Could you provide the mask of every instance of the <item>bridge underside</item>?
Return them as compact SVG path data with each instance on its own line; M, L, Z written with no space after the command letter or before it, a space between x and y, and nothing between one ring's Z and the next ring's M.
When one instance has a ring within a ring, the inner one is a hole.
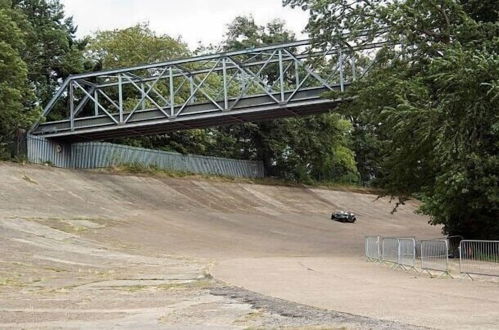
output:
M171 119L160 121L145 122L118 127L114 126L108 127L88 128L79 130L76 134L70 131L57 133L38 135L48 138L52 140L71 143L98 140L106 140L123 137L144 136L157 135L175 131L239 124L246 122L256 122L295 116L303 116L324 113L335 108L339 102L331 101L312 104L280 107L272 109L261 109L254 111L237 111L229 113L218 113L210 115L199 115L188 118L183 118Z
M317 88L297 93L299 98L291 103L280 105L273 103L268 96L262 95L248 98L239 102L237 109L221 112L217 109L201 111L199 109L210 109L210 104L197 104L186 107L182 115L176 118L165 118L160 109L149 109L135 112L132 119L125 125L118 125L108 116L81 118L75 120L73 130L69 120L40 124L36 130L37 135L63 142L78 142L94 140L105 140L122 137L156 135L174 131L203 128L269 120L295 116L303 116L324 113L336 107L339 101L324 99L320 95L328 90ZM120 115L115 115L116 120Z

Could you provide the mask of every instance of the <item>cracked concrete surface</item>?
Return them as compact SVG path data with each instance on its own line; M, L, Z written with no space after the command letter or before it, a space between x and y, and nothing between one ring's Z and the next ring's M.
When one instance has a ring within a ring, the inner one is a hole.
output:
M278 328L301 329L407 329L423 327L449 328L459 326L471 328L494 328L499 323L497 283L429 279L368 264L361 259L365 234L416 235L422 238L439 236L439 229L427 225L427 219L413 213L415 205L410 203L391 216L392 205L371 195L316 189L280 187L198 180L127 176L0 163L0 328L64 328L217 329ZM351 209L359 215L359 222L352 226L328 221L330 210ZM427 304L440 295L447 298L445 306ZM402 292L412 293L404 303Z

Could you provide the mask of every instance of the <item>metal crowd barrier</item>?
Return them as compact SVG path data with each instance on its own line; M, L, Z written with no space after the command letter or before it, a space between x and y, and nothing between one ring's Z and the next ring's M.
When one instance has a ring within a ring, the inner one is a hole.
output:
M397 238L386 237L382 238L382 261L395 264L395 266L398 262L399 245L398 238Z
M462 240L459 247L460 263L460 272L469 276L472 274L490 276L499 276L499 241L469 240Z
M421 241L421 266L422 270L427 271L431 276L431 271L438 271L450 276L449 269L448 254L449 256L449 245L447 239L437 239L435 240L425 240Z
M455 252L450 248L452 241L446 238L417 241L413 238L408 237L402 238L392 237L366 236L365 241L365 255L369 261L380 261L389 263L396 267L409 268L416 269L416 259L420 253L421 263L421 269L432 275L431 271L436 271L451 277L449 263L449 255L455 256ZM476 240L461 240L459 244L459 262L460 272L469 276L473 275L499 276L499 240L494 241ZM462 237L455 237L459 239Z
M416 259L420 259L421 257L421 251L422 245L421 240L416 240Z
M365 255L368 261L380 261L389 263L395 267L401 267L405 269L416 269L416 241L414 237L408 237L402 238L392 237L366 236L365 241Z
M414 238L398 238L398 259L397 263L404 268L410 268L415 269L416 257L416 242Z
M381 261L381 254L380 237L378 236L367 236L365 239L365 255L368 261L373 261L377 262Z

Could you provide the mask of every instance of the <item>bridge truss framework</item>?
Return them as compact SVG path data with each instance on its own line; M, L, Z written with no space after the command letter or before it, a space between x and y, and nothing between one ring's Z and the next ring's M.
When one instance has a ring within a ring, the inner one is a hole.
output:
M39 123L32 129L31 134L43 137L68 141L100 140L128 136L159 134L170 131L214 126L324 112L334 107L341 99L331 100L322 96L329 91L343 92L345 88L368 71L379 43L347 51L338 47L322 51L314 50L308 40L284 44L224 53L200 56L128 68L72 76L67 79L44 110L45 121Z

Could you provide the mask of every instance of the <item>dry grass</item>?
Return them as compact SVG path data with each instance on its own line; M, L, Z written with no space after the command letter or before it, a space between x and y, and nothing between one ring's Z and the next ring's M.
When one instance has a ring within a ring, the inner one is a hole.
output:
M93 172L120 175L129 175L149 177L168 178L195 180L201 180L213 182L234 183L256 184L261 185L280 186L302 188L316 188L328 190L342 191L369 194L381 195L382 191L378 189L351 184L337 183L332 182L328 183L323 182L312 184L305 184L274 178L246 178L226 176L211 174L199 174L188 172L161 169L151 166L146 166L135 164L125 164L104 169L92 170Z
M25 174L23 176L23 180L27 181L25 182L29 182L29 183L38 185L38 183L36 181L29 177Z

